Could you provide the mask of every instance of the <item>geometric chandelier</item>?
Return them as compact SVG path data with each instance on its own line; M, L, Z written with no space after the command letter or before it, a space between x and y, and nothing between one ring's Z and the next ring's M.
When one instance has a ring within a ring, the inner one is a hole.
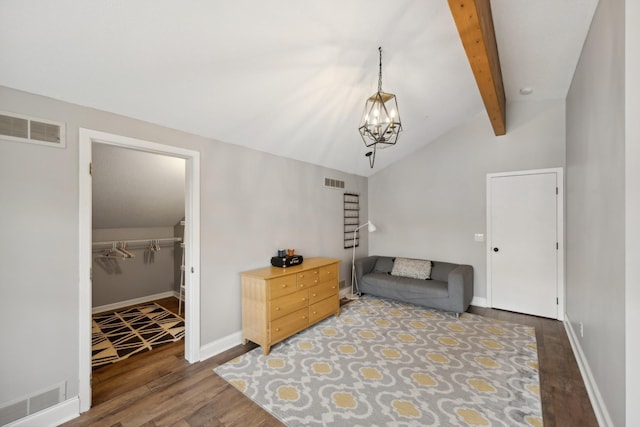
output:
M372 151L367 152L365 156L369 158L370 167L373 168L377 148L386 148L395 144L402 129L399 112L395 95L383 92L382 89L382 50L379 46L379 70L378 91L367 99L359 130L366 147L372 147Z

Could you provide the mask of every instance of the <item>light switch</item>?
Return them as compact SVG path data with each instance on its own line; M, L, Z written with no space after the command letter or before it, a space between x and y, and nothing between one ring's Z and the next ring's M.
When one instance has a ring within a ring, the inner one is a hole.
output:
M477 242L484 242L485 238L484 234L478 233L477 232L474 236L474 240Z

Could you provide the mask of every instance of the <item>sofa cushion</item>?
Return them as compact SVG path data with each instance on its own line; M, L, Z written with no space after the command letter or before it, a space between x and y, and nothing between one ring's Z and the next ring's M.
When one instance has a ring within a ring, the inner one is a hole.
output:
M449 298L448 283L431 280L424 280L391 275L384 273L370 273L363 276L360 290L366 293L399 300L421 304L424 303L421 299L438 298Z
M449 263L446 262L432 261L431 278L433 280L438 280L442 281L447 282L449 273L459 266L459 264Z
M427 260L396 258L390 275L426 280L431 278L431 261Z
M391 273L392 270L394 265L394 258L381 256L376 260L376 263L374 267L374 272L385 273Z

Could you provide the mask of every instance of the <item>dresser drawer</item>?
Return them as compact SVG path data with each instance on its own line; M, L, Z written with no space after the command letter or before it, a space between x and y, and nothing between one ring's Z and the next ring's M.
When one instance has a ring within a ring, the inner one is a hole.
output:
M304 289L278 298L270 301L269 305L270 307L270 318L273 320L294 312L295 311L308 306L308 290Z
M337 264L333 264L335 265L324 266L319 268L319 282L323 282L328 280L337 279L338 275L338 268Z
M268 284L270 299L274 299L294 292L296 291L296 278L294 274L289 275L278 278L268 280Z
M338 312L339 305L339 301L337 297L328 298L324 300L309 306L309 322L312 324L322 319Z
M309 289L309 304L313 304L320 301L325 299L331 296L336 296L338 292L337 289L337 284L335 281L331 282L326 282L319 285L313 287Z
M319 283L319 269L315 268L317 269L313 269L298 273L297 275L297 283L298 289L302 289L311 287Z
M309 314L308 308L304 308L299 310L271 322L271 342L274 343L279 341L305 328L309 325L308 312Z

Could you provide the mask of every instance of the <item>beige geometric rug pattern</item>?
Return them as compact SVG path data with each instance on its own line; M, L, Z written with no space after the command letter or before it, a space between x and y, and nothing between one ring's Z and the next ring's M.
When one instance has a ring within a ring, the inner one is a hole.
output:
M184 319L176 315L158 304L152 303L151 304L106 314L94 315L92 323L92 366L95 367L119 361L138 353L150 350L166 343L178 341L184 337L185 329Z
M542 426L542 421L535 332L532 328L465 313L458 319L450 314L366 295L342 307L341 316L327 319L273 347L265 357L259 347L214 369L215 372L285 424L291 426Z

